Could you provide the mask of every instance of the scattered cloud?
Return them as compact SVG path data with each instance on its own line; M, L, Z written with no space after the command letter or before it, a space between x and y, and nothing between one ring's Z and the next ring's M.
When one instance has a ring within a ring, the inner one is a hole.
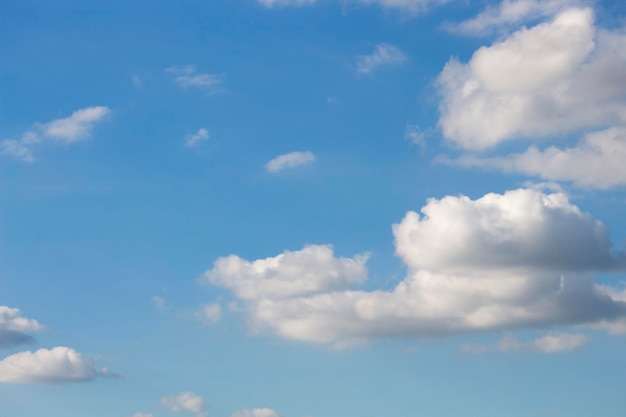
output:
M46 123L36 123L33 129L24 133L20 139L6 139L0 142L0 153L12 156L25 162L34 162L35 159L30 148L43 142L61 144L70 144L90 138L95 124L101 121L112 112L110 109L104 106L96 106L81 109L74 112L68 117L51 121Z
M156 417L153 414L149 413L138 412L138 413L133 414L133 416L131 417Z
M235 255L220 258L215 261L212 269L205 273L202 282L228 288L233 291L238 298L250 300L266 298L279 298L308 295L347 288L352 285L361 283L366 279L367 271L365 265L368 255L358 255L353 258L335 258L332 247L328 245L309 245L298 251L286 251L277 256L250 262Z
M519 24L541 18L551 17L564 9L581 3L580 1L572 0L504 0L497 5L488 6L485 10L475 17L459 23L450 23L443 26L453 32L467 35L478 36L487 35L495 31L508 29Z
M99 376L104 377L110 377L114 374L105 369L101 372L97 371L92 360L84 357L73 349L61 346L50 349L40 349L34 352L29 351L17 353L7 357L0 361L0 383L29 383L56 384L90 381Z
M223 75L212 73L198 73L194 65L186 65L188 66L177 67L175 66L166 68L165 71L175 74L175 82L180 85L183 89L192 88L199 88L207 90L212 93L217 93L223 91L222 85L223 83Z
M153 296L151 300L155 308L160 311L164 311L169 309L170 307L164 297L160 296Z
M625 127L615 127L600 132L590 133L575 147L562 149L552 146L543 150L533 146L523 153L512 154L501 157L488 158L467 155L455 160L440 159L442 162L458 166L500 170L506 172L516 172L539 177L546 180L573 182L577 187L606 189L626 185L626 131Z
M212 303L204 306L196 313L196 317L203 323L207 325L214 325L218 323L221 319L223 314L220 304L216 303Z
M526 342L521 341L516 337L512 335L507 335L501 338L497 346L466 344L461 346L461 350L468 353L480 354L495 351L503 352L522 351L549 354L580 349L589 343L589 337L583 334L561 333L550 333L533 340Z
M261 408L249 409L245 408L235 412L230 417L280 417L280 415L273 410L268 408Z
M419 146L420 148L424 149L427 147L426 138L431 132L428 130L423 130L419 125L409 124L405 130L404 138Z
M276 173L286 169L294 168L314 162L316 159L315 155L311 151L306 151L302 152L298 151L277 156L266 164L266 170L271 173Z
M383 67L388 67L399 66L408 60L407 56L397 47L391 44L385 43L377 44L374 51L371 55L364 55L357 57L356 64L356 69L359 74L370 74Z
M479 150L493 147L505 141L517 138L538 138L563 134L593 127L618 125L626 121L626 34L621 30L612 31L595 27L593 10L586 8L570 8L560 13L552 20L527 29L522 28L502 41L477 50L466 65L453 58L448 62L438 78L438 87L441 95L439 123L445 138L461 148Z
M205 417L208 415L204 410L204 401L202 397L198 396L191 392L181 392L180 394L173 396L166 396L161 398L161 405L168 410L175 412L188 412L193 414L197 417Z
M432 7L444 4L449 2L449 0L348 0L348 3L352 3L369 6L370 5L374 5L382 7L386 9L403 11L410 14L423 13ZM257 0L262 5L271 8L275 7L298 6L304 6L316 4L318 0Z
M204 128L200 128L197 133L187 135L185 138L185 145L192 148L198 146L201 142L209 139L209 134L208 130Z
M437 338L470 332L510 331L514 329L616 322L626 317L626 303L613 292L597 284L591 273L624 268L624 254L614 250L606 227L590 215L582 212L561 193L546 194L534 189L520 189L501 194L488 194L476 200L463 196L432 199L421 209L422 215L409 211L402 221L393 227L397 252L408 268L408 275L391 290L364 291L345 288L363 282L366 274L365 257L335 258L328 247L311 246L300 252L286 252L282 256L249 262L235 256L219 259L204 278L210 283L230 288L237 298L245 302L245 308L255 329L269 328L283 338L345 346L374 338L407 337ZM323 257L305 253L317 253L322 248ZM541 346L548 346L550 340L546 339Z
M9 347L24 344L33 343L35 339L27 333L40 332L46 329L40 324L35 320L23 317L20 310L16 308L12 308L5 306L0 306L0 347Z

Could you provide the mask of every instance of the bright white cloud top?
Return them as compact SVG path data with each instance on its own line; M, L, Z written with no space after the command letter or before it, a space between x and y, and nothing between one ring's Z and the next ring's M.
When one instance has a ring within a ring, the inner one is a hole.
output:
M430 200L422 210L423 216L410 211L401 223L393 226L397 252L408 267L408 276L391 291L340 290L341 285L363 282L365 258L334 258L326 247L308 247L301 252L287 253L279 257L249 262L234 256L219 259L206 274L208 282L231 288L237 297L248 302L248 312L255 326L272 328L280 337L318 343L349 344L373 338L408 336L431 338L470 332L482 332L618 321L626 316L626 303L594 282L591 273L625 267L623 253L614 253L606 226L570 203L564 194L544 194L537 190L521 189L501 194L489 194L477 200L461 196ZM328 264L347 263L349 268L327 268ZM321 271L333 271L332 276L321 279ZM321 249L325 256L313 256L309 253ZM289 257L289 263L282 268L280 261ZM269 265L274 266L271 275L266 272Z
M409 60L405 53L400 50L397 46L386 43L382 43L375 46L374 52L368 55L359 56L356 61L356 69L359 74L370 74L381 68L398 66Z
M290 153L279 155L268 162L265 167L268 172L273 173L277 173L286 169L291 169L313 163L316 159L315 155L309 151L297 151Z
M45 330L45 327L35 320L23 317L20 310L16 308L12 308L5 306L0 306L0 347L4 347L34 342L34 339L28 334Z
M93 360L84 357L73 349L61 346L50 349L40 349L34 352L29 351L17 353L7 357L0 361L0 383L24 383L61 384L75 382L82 382L92 380L98 376L105 376L112 375L107 371L99 372L95 369Z
M94 106L81 109L74 111L71 116L64 118L55 120L45 123L37 123L32 130L25 132L20 139L6 139L0 142L0 153L12 156L25 162L33 162L35 159L32 153L32 147L45 142L49 143L69 145L90 138L95 125L107 116L111 114L111 110L107 107L103 106Z
M444 136L454 144L466 149L480 150L495 146L502 142L520 137L537 138L563 134L581 129L626 123L626 36L622 32L595 28L593 10L586 8L572 8L561 12L551 21L517 31L501 42L477 50L467 64L452 60L447 63L438 80L442 100L440 123Z

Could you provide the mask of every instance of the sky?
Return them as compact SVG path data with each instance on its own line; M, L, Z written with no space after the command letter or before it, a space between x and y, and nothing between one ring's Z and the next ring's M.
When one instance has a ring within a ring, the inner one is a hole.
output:
M5 0L0 9L0 417L623 417L626 406L626 91L626 4L617 0L215 0L147 1Z

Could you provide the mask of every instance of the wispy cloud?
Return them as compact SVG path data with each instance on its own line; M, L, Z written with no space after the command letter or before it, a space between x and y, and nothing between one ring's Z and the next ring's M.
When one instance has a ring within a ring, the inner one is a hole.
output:
M353 3L365 5L376 5L384 8L385 9L401 11L409 16L424 12L428 10L431 7L447 3L450 0L352 0ZM258 0L259 3L268 8L294 6L302 6L311 5L317 3L317 0Z
M196 133L190 134L185 137L185 145L192 148L198 146L201 142L209 139L209 134L208 130L204 128L200 128Z
M512 335L503 336L496 345L478 344L465 344L461 346L461 350L468 353L479 354L494 352L534 352L548 354L575 350L583 348L589 341L589 337L583 334L573 333L550 333L529 341L521 341L516 337Z
M178 67L174 66L166 68L164 71L175 74L175 82L185 89L190 88L197 88L204 89L212 93L217 93L223 91L222 85L223 83L223 75L214 73L199 73L194 65L187 65Z
M376 45L375 50L370 54L357 57L356 64L356 69L359 74L370 74L382 67L388 67L399 66L408 60L407 55L397 47L391 44L386 43L383 43Z
M70 144L90 138L95 125L111 113L110 108L103 106L97 106L80 109L74 112L68 117L44 123L36 123L32 129L24 133L20 139L6 139L0 142L0 153L10 155L25 162L32 162L35 160L31 148L36 145L44 142L62 144Z
M314 162L316 159L315 155L309 151L298 151L277 156L266 164L266 170L271 173L276 173L286 169L294 168Z

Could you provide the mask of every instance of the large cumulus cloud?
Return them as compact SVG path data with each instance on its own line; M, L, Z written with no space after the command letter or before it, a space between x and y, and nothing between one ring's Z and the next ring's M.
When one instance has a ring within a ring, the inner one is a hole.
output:
M291 282L286 288L305 288L313 281L315 290L299 291L274 291L274 281L261 279L247 270L224 269L219 259L207 275L210 282L230 286L237 297L245 300L250 320L259 328L268 328L284 338L320 343L348 344L379 337L442 337L463 333L587 324L591 326L617 324L626 316L626 304L619 293L610 288L598 285L593 278L593 272L624 268L624 255L613 248L607 228L589 214L582 212L561 193L547 194L531 189L521 189L501 194L489 194L475 201L462 195L430 200L421 210L422 214L410 212L393 228L397 252L407 265L408 275L390 291L367 291L314 284L324 269L347 258L324 259L323 263L316 262L315 258L303 257L306 262L294 264L280 274L281 282ZM341 271L333 268L333 282L359 284L351 267ZM254 291L243 293L233 282L243 282L256 277ZM259 261L251 262L231 258L250 266Z

